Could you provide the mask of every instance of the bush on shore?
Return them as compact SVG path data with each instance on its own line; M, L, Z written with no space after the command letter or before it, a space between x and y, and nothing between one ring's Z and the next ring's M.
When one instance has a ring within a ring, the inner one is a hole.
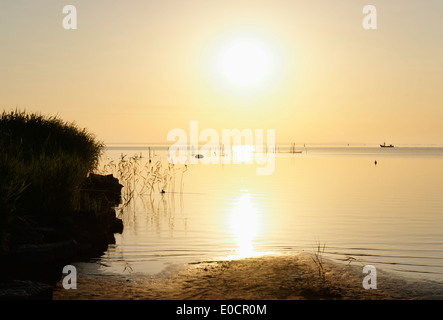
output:
M8 244L8 237L11 233L19 231L24 226L46 223L61 215L70 213L79 206L82 184L87 176L96 168L104 147L103 143L96 141L94 136L85 129L80 129L73 123L66 122L56 117L17 111L2 112L0 120L0 251L5 250Z

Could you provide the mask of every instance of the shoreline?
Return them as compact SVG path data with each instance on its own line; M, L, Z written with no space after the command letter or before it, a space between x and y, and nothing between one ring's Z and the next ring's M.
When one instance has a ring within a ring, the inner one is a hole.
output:
M115 243L115 233L123 233L123 223L121 219L117 218L114 206L120 202L122 185L111 175L91 174L85 179L83 187L88 194L88 199L91 203L94 198L101 199L102 207L88 210L82 208L61 213L60 216L49 221L44 219L33 224L26 225L19 232L11 233L11 239L8 247L5 251L0 250L0 300L20 300L51 299L53 290L60 278L64 266L75 260L84 260L99 256L106 251L109 245Z
M77 290L64 290L59 280L53 292L53 300L398 300L443 300L443 283L432 281L411 279L395 276L382 270L377 270L377 289L363 289L362 282L365 276L362 272L362 266L341 264L324 259L325 279L319 278L318 269L312 259L312 254L302 252L292 254L270 255L232 260L205 261L181 265L174 265L155 275L128 274L124 275L94 275L82 274L82 270L78 270Z

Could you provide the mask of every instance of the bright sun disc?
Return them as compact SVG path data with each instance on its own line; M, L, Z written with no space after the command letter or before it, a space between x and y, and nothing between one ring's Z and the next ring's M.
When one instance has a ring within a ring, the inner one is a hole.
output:
M251 40L239 40L230 44L221 52L219 63L219 69L223 76L231 82L238 85L248 85L258 83L265 79L271 70L272 61L270 52L259 42Z

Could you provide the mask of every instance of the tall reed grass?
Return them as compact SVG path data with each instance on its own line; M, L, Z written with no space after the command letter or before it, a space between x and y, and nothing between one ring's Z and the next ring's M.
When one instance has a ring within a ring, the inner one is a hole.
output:
M312 259L315 264L317 268L318 274L320 279L324 282L326 281L326 272L324 266L324 254L326 246L326 242L322 245L319 241L318 243L317 241L314 253Z
M156 160L154 156L149 152L148 157L142 157L142 155L136 154L132 156L121 154L120 159L116 160L110 160L102 165L102 168L96 172L103 174L111 174L116 177L123 186L122 193L122 201L120 207L122 209L129 205L136 197L157 194L173 193L177 192L176 187L179 188L178 192L182 193L183 189L183 175L187 170L187 165L179 166L169 163L165 163L160 160ZM179 175L179 180L176 179Z
M73 210L79 198L81 185L88 174L96 168L104 147L103 143L96 141L94 136L85 129L78 128L76 124L66 122L56 117L16 110L9 112L3 111L0 118L0 225L0 245L5 249L8 235L24 224L38 224Z

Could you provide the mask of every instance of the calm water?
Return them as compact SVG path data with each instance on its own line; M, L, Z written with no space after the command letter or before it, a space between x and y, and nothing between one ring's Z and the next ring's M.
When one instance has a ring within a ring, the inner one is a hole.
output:
M294 252L302 250L313 252L316 243L326 244L327 256L338 261L351 257L365 264L372 264L379 268L407 275L443 281L443 148L402 147L390 149L375 147L323 147L307 148L299 147L300 154L277 153L274 174L257 176L255 162L243 164L191 164L183 175L177 173L175 192L140 195L123 211L124 233L116 235L116 241L100 259L96 259L98 273L157 273L169 265L218 258L246 257L267 253ZM114 147L108 148L107 157L117 159L121 153L149 155L145 146ZM166 158L165 149L152 147L151 152L156 154L155 160ZM288 151L283 146L279 151ZM181 176L184 182L180 188Z

